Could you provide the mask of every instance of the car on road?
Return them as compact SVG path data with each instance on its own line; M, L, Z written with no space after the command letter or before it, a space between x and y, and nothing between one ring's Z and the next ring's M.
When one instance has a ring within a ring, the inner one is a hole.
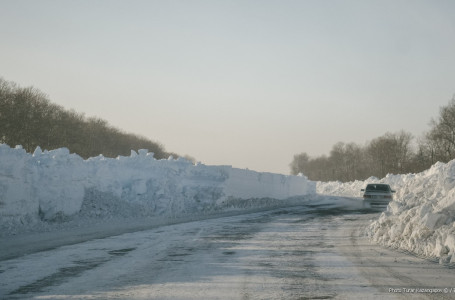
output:
M363 193L363 208L383 209L387 207L389 203L393 200L393 194L395 191L391 189L390 185L386 184L378 183L371 183L367 184L366 188L360 190L365 193Z

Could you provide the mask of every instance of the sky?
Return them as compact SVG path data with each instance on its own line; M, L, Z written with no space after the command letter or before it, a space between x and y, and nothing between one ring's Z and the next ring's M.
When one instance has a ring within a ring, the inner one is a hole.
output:
M429 130L429 123L455 94L455 0L338 1L334 0L185 1L49 0L0 0L0 77L23 86L34 86L48 95L51 101L90 116L96 116L125 131L145 136L164 145L167 151L190 155L205 164L226 165L260 171L290 174L289 164L295 154L305 152L314 157L328 153L336 142L354 142L361 145L388 132L407 131L418 137Z

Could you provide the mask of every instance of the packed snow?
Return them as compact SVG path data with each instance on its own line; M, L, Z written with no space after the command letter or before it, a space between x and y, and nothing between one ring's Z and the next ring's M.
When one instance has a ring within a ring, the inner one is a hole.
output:
M106 158L101 155L86 160L64 148L44 152L38 147L31 155L19 146L12 148L4 144L0 144L0 226L2 235L13 234L21 230L34 229L40 230L48 224L60 224L73 222L78 219L153 218L157 217L166 218L215 213L236 209L274 207L292 197L315 194L315 183L302 176L291 176L238 169L228 166L210 166L199 163L195 165L183 158L163 160L157 160L146 150L132 151L129 157Z
M390 174L382 179L372 177L364 181L357 181L345 183L337 182L317 182L317 190L319 194L359 197L363 194L360 190L369 183L376 182L387 183L395 190L394 199L389 205L386 211L368 227L366 233L373 241L383 245L408 251L429 258L437 258L442 263L455 263L455 159L445 164L438 162L426 171L416 174L394 175Z

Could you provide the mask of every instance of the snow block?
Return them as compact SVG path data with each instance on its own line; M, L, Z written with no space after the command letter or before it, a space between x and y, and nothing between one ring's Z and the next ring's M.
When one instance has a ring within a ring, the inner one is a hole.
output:
M39 214L42 219L47 220L52 220L58 217L70 216L78 212L81 206L85 187L85 181L87 170L82 158L74 154L70 154L68 149L63 148L43 153L34 153L33 157L37 172L39 176L33 185L36 192L34 196L39 204Z
M11 148L6 145L0 144L0 207L2 222L6 222L17 216L35 215L38 210L39 204L34 197L36 194L36 187L34 183L37 181L38 175L32 156L27 154L22 148Z

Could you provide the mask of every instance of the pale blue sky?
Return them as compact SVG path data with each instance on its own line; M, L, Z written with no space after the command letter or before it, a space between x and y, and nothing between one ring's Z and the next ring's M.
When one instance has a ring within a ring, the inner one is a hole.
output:
M328 153L335 142L354 142L362 144L389 131L394 132L403 129L419 136L428 129L429 120L438 115L439 107L447 104L455 93L455 1L398 1L245 1L90 1L0 0L0 76L24 86L32 85L47 93L52 101L69 108L108 120L112 125L159 141L170 151L191 155L206 164L225 164L262 171L289 173L289 164L294 154L306 152L314 156Z

